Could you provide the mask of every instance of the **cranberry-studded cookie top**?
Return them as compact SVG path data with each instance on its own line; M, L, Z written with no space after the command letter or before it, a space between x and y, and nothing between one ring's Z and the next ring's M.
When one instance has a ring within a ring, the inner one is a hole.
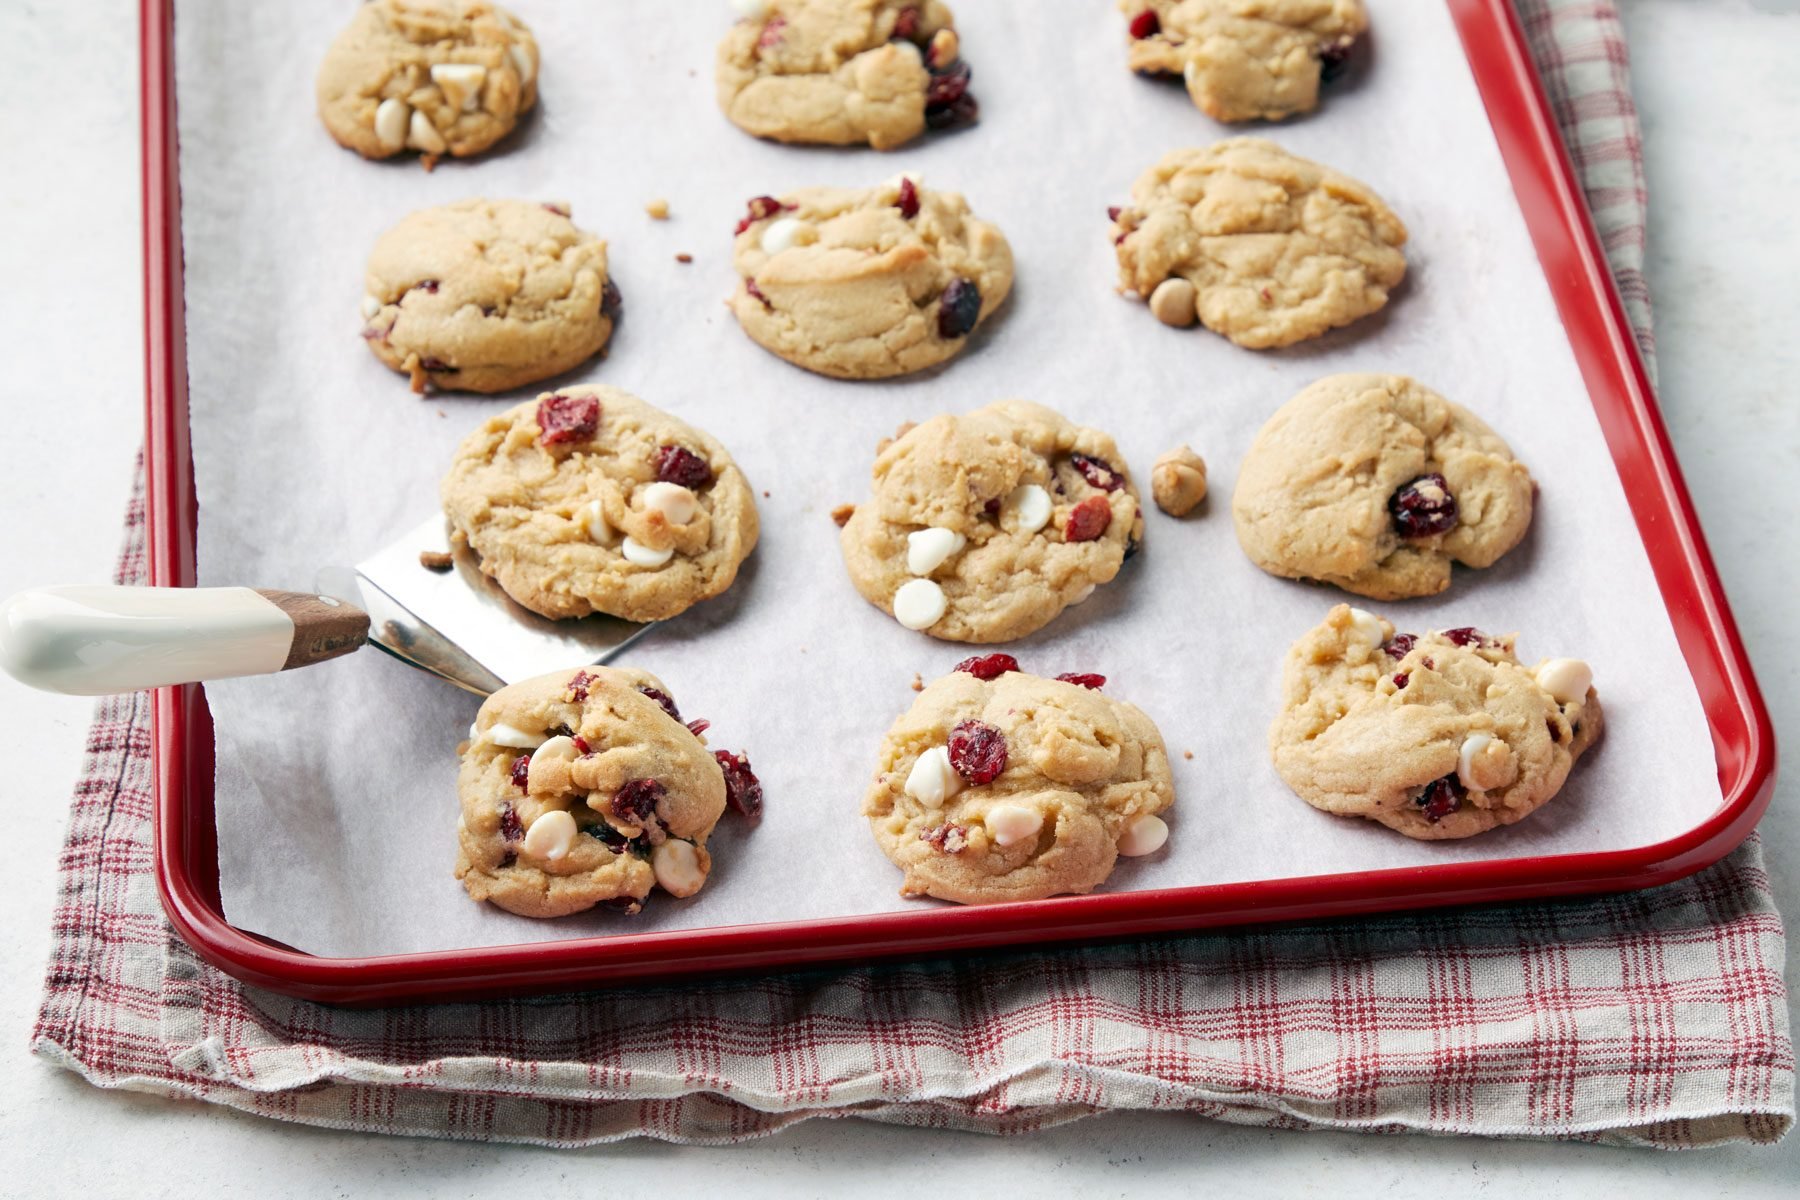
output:
M682 723L665 684L642 670L591 666L542 676L503 688L482 705L461 756L458 876L472 897L529 917L555 917L585 910L603 902L636 913L654 884L681 898L701 889L711 866L705 843L727 805L727 776L701 735Z
M733 257L741 282L728 303L745 331L755 342L796 366L839 379L872 379L902 375L938 365L964 350L976 328L1006 300L1014 278L1010 244L996 227L973 216L961 194L924 189L916 176L903 176L873 189L805 188L781 196L752 198L737 231Z
M362 308L364 339L377 357L393 369L410 374L414 391L433 388L489 393L518 387L568 371L596 354L610 337L620 297L608 278L606 242L574 226L566 206L523 201L473 199L412 213L377 240L368 264Z
M1241 466L1232 505L1239 541L1253 562L1274 575L1321 580L1360 595L1384 599L1432 595L1450 586L1453 561L1473 567L1489 567L1524 537L1533 513L1534 483L1526 467L1514 459L1506 443L1475 415L1405 376L1347 373L1318 380L1281 407L1263 427Z
M1111 228L1123 289L1147 300L1158 318L1172 325L1199 323L1247 349L1285 347L1381 310L1405 273L1405 225L1371 189L1341 173L1293 155L1266 139L1234 138L1203 148L1171 151L1135 182L1130 205L1114 210Z
M906 626L949 641L988 643L1024 638L1113 578L1143 536L1141 502L1117 446L1106 433L1076 425L1049 408L1024 401L1002 401L961 416L943 415L906 429L876 454L871 497L848 516L839 538L851 580L865 598Z
M1360 0L1118 0L1128 22L1130 69L1140 74L1181 76L1195 105L1219 121L1277 120L1316 108L1322 80L1330 79L1342 66L1357 38L1368 28L1368 15Z
M551 618L573 618L601 612L640 622L668 618L727 589L758 539L759 527L751 486L723 446L712 436L614 387L578 387L544 395L487 420L463 442L440 488L444 507L455 531L480 557L481 568L521 605Z
M992 655L972 660L925 688L886 735L863 811L882 850L905 874L901 893L971 904L1091 892L1109 877L1119 855L1144 855L1160 850L1169 832L1159 815L1175 802L1164 742L1154 723L1140 710L1101 691L1105 679L1094 674L1051 679L1021 673L1009 655Z
M719 105L733 123L753 135L783 142L867 146L890 150L931 129L948 129L974 123L979 111L969 90L970 68L961 61L951 10L937 0L733 0L741 18L718 47L716 82Z
M505 9L481 0L373 0L363 5L329 49L319 70L316 88L320 117L337 142L375 160L406 152L421 153L428 165L444 154L462 157L479 154L506 135L535 103L539 53L530 29Z
M1590 668L1578 659L1549 659L1528 670L1515 657L1513 636L1489 636L1474 628L1399 634L1385 618L1341 604L1290 649L1283 672L1283 706L1270 731L1270 751L1280 776L1304 801L1329 813L1373 819L1415 839L1462 838L1523 819L1558 793L1576 759L1601 735L1603 719Z

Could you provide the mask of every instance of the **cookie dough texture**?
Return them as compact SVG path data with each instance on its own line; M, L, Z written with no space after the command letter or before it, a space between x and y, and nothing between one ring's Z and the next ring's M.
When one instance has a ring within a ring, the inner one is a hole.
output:
M742 282L728 302L743 329L755 342L792 364L834 378L861 380L894 377L936 366L964 350L979 326L1008 298L1015 270L1010 245L997 227L973 216L962 195L914 186L917 213L909 217L901 206L901 178L871 189L804 188L778 198L779 210L750 220L736 237L732 259ZM967 328L942 311L951 286L975 289L979 307Z
M1166 513L1179 518L1187 515L1203 502L1207 493L1207 474L1205 462L1199 454L1184 444L1161 455L1154 463L1152 473L1152 490L1155 503Z
M1293 155L1268 140L1235 137L1202 149L1172 150L1136 181L1130 205L1120 208L1111 228L1122 288L1148 300L1167 279L1184 279L1193 286L1196 315L1203 325L1245 348L1262 349L1291 345L1381 310L1405 273L1405 225L1371 189L1339 172Z
M364 338L380 361L411 376L414 387L489 393L512 389L568 371L598 353L612 333L617 296L608 279L607 243L575 227L563 207L524 201L473 199L412 213L378 239L368 263L363 304Z
M1471 629L1419 634L1408 643L1386 620L1341 604L1290 649L1282 675L1282 708L1268 735L1271 754L1280 777L1306 802L1326 812L1378 821L1410 837L1427 840L1463 838L1525 818L1559 793L1575 760L1599 738L1604 723L1594 688L1563 703L1537 679L1546 664L1527 670L1515 657L1513 636L1489 637ZM1444 780L1455 809L1433 818L1420 803L1435 782Z
M1344 374L1319 379L1277 410L1258 435L1240 468L1231 507L1239 540L1250 559L1271 575L1323 581L1359 595L1387 599L1433 595L1450 586L1453 563L1490 567L1525 536L1533 514L1533 478L1497 434L1473 414L1408 377L1394 375ZM1458 507L1457 523L1447 532L1425 537L1401 537L1388 507L1395 492L1416 479L1441 474Z
M759 524L751 487L723 445L710 435L614 387L565 388L489 418L462 443L441 486L442 502L455 534L479 555L481 569L522 606L552 619L579 618L599 611L634 621L664 620L727 590L758 540ZM691 490L692 513L682 522L649 502L658 495L658 453L665 446L678 446L707 462L711 481ZM539 407L551 396L568 399L597 398L599 422L592 436L545 445ZM661 566L646 566L627 557L627 539L653 555L673 551Z
M969 903L1026 900L1093 890L1108 878L1119 854L1119 841L1134 820L1166 811L1175 799L1163 738L1150 718L1133 705L1075 684L1010 671L989 682L958 671L930 683L886 735L863 810L881 850L905 873L901 894ZM909 795L905 785L919 756L946 746L954 728L969 719L998 729L1007 745L1007 767L988 784L966 786L934 808ZM988 824L1002 805L1041 817L1036 832L1000 846Z
M1146 11L1156 16L1154 32L1130 40L1128 55L1130 69L1140 74L1181 76L1194 103L1214 119L1226 122L1279 119L1313 110L1318 103L1321 77L1369 27L1363 0L1120 0L1118 8L1136 23Z
M1007 642L1034 632L1114 578L1144 533L1141 503L1118 447L1107 433L1077 425L1043 405L1009 399L963 415L940 415L905 431L876 454L870 498L855 508L839 534L850 580L867 601L892 614L896 591L919 576L911 571L909 534L937 528L965 538L965 545L925 575L942 589L947 606L942 617L923 631L942 640L977 643ZM1076 507L1095 498L1111 512L1103 532L1092 540L1069 541L1068 524ZM1022 495L1028 486L1042 489L1049 519L1036 529ZM1078 465L1078 454L1100 467L1111 489L1091 483Z
M784 142L895 148L920 135L926 128L927 94L932 80L920 47L939 31L954 28L950 9L935 0L765 0L734 26L717 49L716 86L720 107L734 124L755 136Z
M372 160L407 152L464 157L479 154L508 134L537 100L538 45L530 31L507 10L481 0L372 0L361 7L327 52L315 83L319 112L325 127L339 143Z
M547 918L581 912L605 901L633 912L659 880L653 865L659 855L680 860L683 870L661 874L688 895L702 886L712 863L704 845L727 805L723 770L703 742L641 689L669 693L665 684L642 670L591 666L529 679L496 692L481 707L461 761L457 787L461 808L455 873L472 897L524 916ZM548 813L551 828L573 818L573 837L545 839L530 832ZM653 802L617 804L622 788L628 796L652 795ZM503 745L496 740L540 742L536 747Z

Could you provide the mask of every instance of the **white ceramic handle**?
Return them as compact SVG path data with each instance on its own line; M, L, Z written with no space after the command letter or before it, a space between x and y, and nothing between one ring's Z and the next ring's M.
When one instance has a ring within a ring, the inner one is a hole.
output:
M101 695L183 683L275 672L284 669L295 639L295 621L275 603L250 587L189 589L98 586L70 586L26 591L0 604L0 667L18 681L42 690L79 695Z

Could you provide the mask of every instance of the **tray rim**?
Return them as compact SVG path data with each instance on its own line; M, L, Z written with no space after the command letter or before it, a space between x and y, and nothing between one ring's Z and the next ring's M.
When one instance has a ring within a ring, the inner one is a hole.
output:
M797 968L1380 912L1626 890L1671 882L1715 862L1747 838L1772 799L1776 758L1773 728L1699 524L1581 188L1528 52L1520 19L1507 0L1447 0L1513 186L1705 711L1718 760L1722 803L1710 816L1677 837L1633 849L1504 859L803 921L677 930L356 958L317 957L235 928L225 919L219 899L211 720L200 685L157 689L152 706L155 866L159 895L171 924L204 960L246 984L328 1004L367 1005L529 994L762 969ZM148 562L152 586L193 586L197 506L190 462L173 34L174 0L140 0Z

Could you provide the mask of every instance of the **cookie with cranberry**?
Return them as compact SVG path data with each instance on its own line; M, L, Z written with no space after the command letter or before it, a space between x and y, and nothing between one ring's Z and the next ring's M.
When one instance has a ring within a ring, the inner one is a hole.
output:
M719 46L715 79L720 107L734 124L754 136L790 143L870 146L884 151L909 142L927 130L962 127L975 122L979 109L969 89L971 70L961 59L950 8L935 0L733 0L741 18Z
M882 850L905 873L901 893L973 904L1090 892L1108 879L1119 856L1149 855L1162 847L1169 832L1160 815L1175 801L1165 745L1156 726L1139 708L1105 694L1101 675L1073 675L1050 679L1023 673L1005 655L971 661L925 688L886 736L863 811Z
M635 913L655 885L676 897L691 896L703 887L712 864L705 843L728 804L725 769L701 737L679 720L665 684L642 670L590 666L525 680L496 692L482 705L460 759L457 876L473 898L525 916L557 918L605 903Z
M608 275L606 242L574 226L566 206L522 201L472 199L412 213L377 240L368 264L362 309L364 341L383 363L410 376L412 387L489 393L509 390L568 371L599 352L611 334L620 298Z
M1340 604L1293 646L1284 665L1282 709L1269 731L1270 752L1280 777L1306 802L1326 812L1375 820L1415 839L1458 839L1518 821L1548 802L1561 790L1573 764L1602 734L1603 716L1587 663L1565 658L1545 660L1528 669L1515 657L1514 635L1492 636L1468 627L1416 634L1398 632L1385 618Z
M330 134L341 144L372 160L418 152L428 166L444 155L463 157L479 154L507 135L535 104L539 53L532 32L507 10L483 0L374 0L363 5L326 53L315 84L320 117Z
M1506 443L1479 418L1408 377L1394 375L1346 374L1319 379L1281 407L1263 427L1241 466L1232 504L1238 538L1246 553L1261 569L1283 577L1318 580L1373 599L1434 595L1450 586L1453 562L1480 569L1493 564L1523 539L1533 514L1534 484L1528 469L1514 458Z
M732 259L742 281L728 303L746 333L761 346L796 366L835 378L865 380L904 375L938 365L964 350L978 326L1005 301L1014 280L1010 244L996 227L973 216L961 194L923 189L916 176L903 176L873 189L805 188L781 196L753 198L737 230Z
M1262 0L1248 4L1240 0L1119 0L1118 8L1127 16L1129 38L1128 65L1134 72L1152 77L1181 76L1194 103L1218 121L1278 120L1315 109L1322 83L1340 72L1353 46L1369 25L1363 0Z
M614 387L578 387L544 395L488 419L463 442L440 488L453 533L479 556L480 568L521 605L552 619L577 618L600 612L639 622L666 619L727 590L758 540L759 524L751 487L723 445L706 433Z
M1158 320L1179 327L1198 322L1241 346L1255 350L1287 346L1353 322L1381 309L1405 274L1405 225L1370 188L1338 172L1298 157L1266 140L1236 137L1205 148L1171 151L1135 182L1130 205L1109 210L1121 290L1142 297Z
M851 581L866 600L894 616L903 625L949 641L991 643L1026 637L1115 577L1143 536L1142 505L1116 443L1106 433L1077 425L1047 407L1023 401L1002 401L960 416L942 415L906 429L877 451L870 498L847 515L839 539Z

